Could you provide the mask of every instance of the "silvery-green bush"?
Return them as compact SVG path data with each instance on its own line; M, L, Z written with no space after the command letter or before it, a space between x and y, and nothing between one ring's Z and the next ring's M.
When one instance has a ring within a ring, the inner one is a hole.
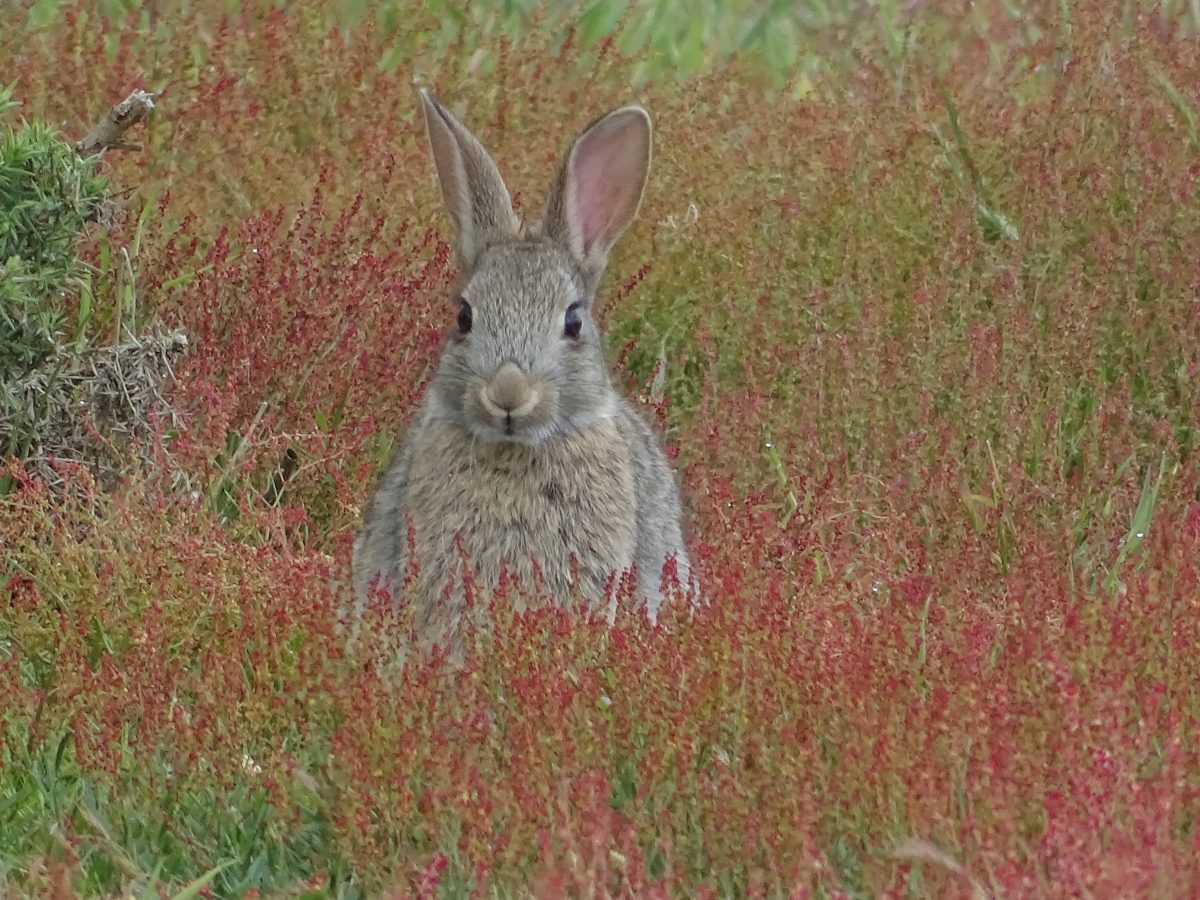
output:
M0 396L0 400L7 399L11 382L46 359L63 324L63 301L77 289L82 265L76 254L76 240L88 222L97 216L106 188L105 180L95 174L95 159L81 159L72 146L44 123L22 123L18 126L7 125L0 129ZM16 108L12 88L0 89L0 117Z

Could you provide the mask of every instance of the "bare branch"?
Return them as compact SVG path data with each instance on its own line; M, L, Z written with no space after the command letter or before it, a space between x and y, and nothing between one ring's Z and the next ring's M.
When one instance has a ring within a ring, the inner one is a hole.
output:
M112 108L91 130L86 137L75 144L76 152L85 157L89 156L107 149L140 149L140 145L125 143L122 138L125 132L130 128L148 118L154 107L153 94L140 90L135 90L125 99Z

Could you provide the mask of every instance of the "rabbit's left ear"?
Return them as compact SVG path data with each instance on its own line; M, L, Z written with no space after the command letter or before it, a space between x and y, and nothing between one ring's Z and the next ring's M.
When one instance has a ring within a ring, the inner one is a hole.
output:
M646 111L638 106L628 106L607 114L590 125L575 141L565 159L550 197L546 221L546 233L565 246L579 265L588 281L594 285L605 267L610 249L634 218L641 204L651 159L651 121Z

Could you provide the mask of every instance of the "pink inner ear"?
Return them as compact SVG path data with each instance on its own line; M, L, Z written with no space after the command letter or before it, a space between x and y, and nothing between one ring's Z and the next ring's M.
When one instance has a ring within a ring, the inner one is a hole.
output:
M605 254L636 213L645 180L648 157L648 131L642 113L631 112L618 114L600 123L582 137L572 152L569 176L569 212L572 235L582 256L587 257L596 252Z
M607 232L614 216L613 207L621 182L619 173L612 171L612 167L599 164L581 172L575 195L577 207L576 211L584 255L590 253L594 246Z

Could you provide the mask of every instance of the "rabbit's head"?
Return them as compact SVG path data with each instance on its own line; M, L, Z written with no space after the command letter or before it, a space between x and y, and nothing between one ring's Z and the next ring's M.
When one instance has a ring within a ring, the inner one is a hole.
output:
M615 402L599 332L592 315L594 295L612 245L637 214L650 163L652 125L641 107L621 108L595 121L572 143L552 188L544 220L524 228L513 211L509 193L491 156L465 126L427 92L422 92L422 105L442 194L454 226L462 280L450 311L451 331L432 387L432 414L455 422L479 439L535 445L613 415Z

